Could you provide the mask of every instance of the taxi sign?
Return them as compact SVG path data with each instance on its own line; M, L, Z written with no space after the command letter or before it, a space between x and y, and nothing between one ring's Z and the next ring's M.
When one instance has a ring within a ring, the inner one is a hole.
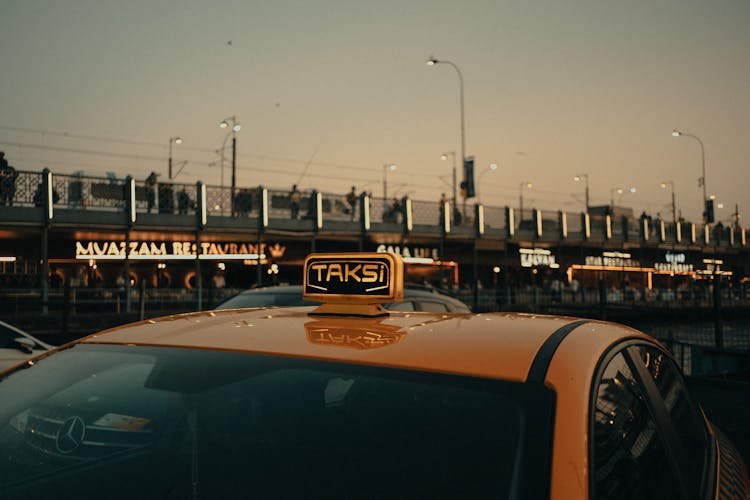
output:
M304 264L303 291L304 298L325 303L313 313L318 314L350 314L368 316L374 316L388 314L378 304L397 301L403 299L403 261L399 255L388 253L331 253L329 254L313 254L307 257ZM372 307L353 307L351 306L374 306Z

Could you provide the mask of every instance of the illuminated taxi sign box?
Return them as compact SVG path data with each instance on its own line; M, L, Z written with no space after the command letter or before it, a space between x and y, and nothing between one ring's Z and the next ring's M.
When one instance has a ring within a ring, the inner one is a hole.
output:
M325 303L313 313L318 314L350 314L366 316L377 316L387 314L378 304L397 301L403 299L403 262L399 255L387 253L352 253L350 254L313 254L305 259L304 270L303 294L306 299Z

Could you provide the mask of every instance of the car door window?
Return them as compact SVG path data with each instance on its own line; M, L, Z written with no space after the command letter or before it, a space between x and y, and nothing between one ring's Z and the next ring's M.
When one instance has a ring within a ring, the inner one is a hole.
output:
M646 402L646 393L632 372L621 352L611 359L594 387L596 399L593 410L593 447L592 468L594 491L593 499L661 499L678 497L677 482L663 441Z
M648 346L637 346L633 348L634 359L642 361L651 376L663 401L666 412L680 442L681 467L683 467L683 475L694 491L700 488L699 480L703 477L705 461L708 457L708 437L703 420L698 412L697 407L691 399L678 369L670 357L656 348Z
M391 311L416 311L413 301L403 301L401 302L396 302L388 304L386 308Z
M420 301L420 310L430 312L448 312L448 308L445 304L433 301L425 300Z
M14 339L23 336L16 332L11 330L0 323L0 348L17 348L17 345Z

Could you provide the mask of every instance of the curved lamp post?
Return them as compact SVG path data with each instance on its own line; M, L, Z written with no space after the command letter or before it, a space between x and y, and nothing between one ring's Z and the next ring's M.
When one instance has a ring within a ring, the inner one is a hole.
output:
M172 154L173 150L173 144L178 144L178 145L182 143L182 138L178 136L174 137L170 137L169 142L168 168L168 179L172 180L173 176L173 158Z
M676 227L677 222L676 213L676 204L675 200L674 181L665 181L660 184L662 189L666 189L669 185L671 189L671 206L673 223Z
M425 63L429 66L433 66L439 64L446 64L454 68L459 78L460 104L460 119L461 145L460 154L462 169L464 168L465 162L465 130L464 97L464 86L462 73L456 64L447 60L440 60L431 56ZM454 201L456 196L455 189L455 179L454 182Z
M457 201L457 180L456 159L456 155L454 151L450 151L445 153L441 155L441 160L446 161L449 155L452 157L452 188L453 194L452 203L455 208Z
M611 203L610 201L610 210L614 216L614 193L617 193L621 196L618 198L618 202L622 195L627 192L631 193L635 193L637 191L635 187L631 187L627 189L624 189L620 187L610 188Z
M520 183L519 192L520 193L519 198L519 221L523 221L523 192L524 188L528 188L529 189L533 188L533 184L527 181L525 182Z
M223 171L223 152L227 139L231 134L232 140L232 169L231 190L230 205L232 208L232 212L234 215L234 198L236 187L236 135L241 129L241 125L236 120L236 116L234 115L223 120L219 123L219 127L223 129L230 129L224 140L222 147L222 173Z
M387 174L388 170L393 171L397 169L397 164L387 164L389 163L383 165L383 200L384 214L387 209L388 205L387 190Z
M483 170L478 177L476 185L477 189L477 199L481 204L481 182L484 175L489 172L494 172L499 166L495 163L490 163L487 169Z
M678 137L683 136L692 138L699 143L701 151L701 171L702 175L699 180L699 184L702 188L703 194L703 204L704 222L707 222L708 217L707 208L707 200L709 199L707 195L706 177L705 168L705 154L704 145L701 139L697 136L693 134L683 132L673 128L672 135L674 137Z

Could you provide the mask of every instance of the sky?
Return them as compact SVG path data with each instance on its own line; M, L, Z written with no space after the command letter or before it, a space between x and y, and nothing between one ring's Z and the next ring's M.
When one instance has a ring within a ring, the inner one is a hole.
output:
M750 0L466 0L378 0L272 0L161 0L0 0L0 148L17 169L38 171L47 165L53 172L144 177L154 170L166 178L170 138L180 136L184 142L173 146L174 181L231 185L230 147L222 170L219 152L228 134L217 123L232 116L242 127L237 136L237 185L289 189L293 183L331 193L347 193L352 185L382 197L384 165L398 165L387 173L388 195L438 201L441 192L451 193L451 159L441 161L441 154L454 151L460 160L461 125L459 74L450 64L425 65L429 56L454 63L463 76L466 156L474 156L479 199L489 206L518 206L522 183L533 183L523 190L524 207L581 212L585 206L583 183L572 180L576 174L588 174L591 205L614 203L671 218L671 196L662 181L674 182L677 209L689 220L701 220L701 143L690 136L672 137L675 128L694 135L704 144L707 190L723 205L716 217L730 221L736 207L750 213ZM637 188L620 196L616 188Z

